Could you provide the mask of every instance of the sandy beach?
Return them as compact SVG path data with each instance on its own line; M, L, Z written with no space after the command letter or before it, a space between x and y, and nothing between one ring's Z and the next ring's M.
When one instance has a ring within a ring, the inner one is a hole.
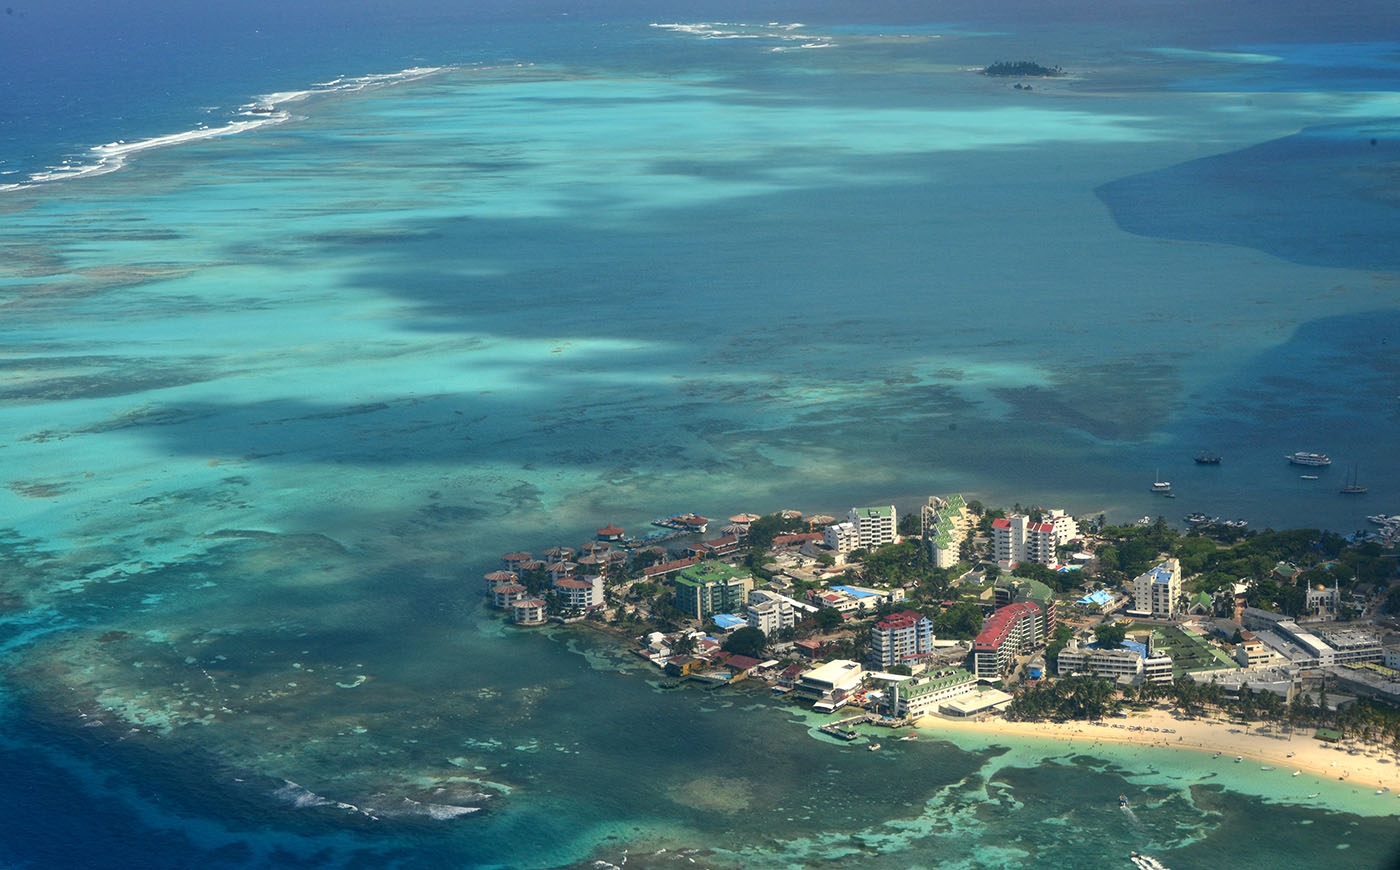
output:
M962 720L932 716L919 719L916 726L932 732L956 730L1023 737L1154 746L1214 754L1233 760L1236 756L1289 771L1296 770L1333 780L1341 780L1375 789L1400 790L1400 765L1395 762L1394 754L1372 746L1349 742L1338 748L1313 738L1313 729L1296 729L1290 740L1285 726L1276 732L1244 727L1221 718L1177 719L1166 711L1156 709L1132 713L1126 718L1109 718L1104 726L1085 722L1021 722L1002 719ZM1150 728L1175 729L1175 733L1146 730ZM1348 753L1350 747L1356 747L1361 754Z

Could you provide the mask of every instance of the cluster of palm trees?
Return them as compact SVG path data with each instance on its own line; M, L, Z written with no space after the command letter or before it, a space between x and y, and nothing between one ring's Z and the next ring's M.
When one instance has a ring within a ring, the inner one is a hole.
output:
M1286 725L1292 728L1326 726L1340 731L1344 738L1352 738L1387 747L1400 755L1400 710L1363 699L1339 709L1328 709L1325 683L1318 690L1315 697L1298 691L1290 702L1275 692L1250 689L1246 683L1233 693L1214 681L1202 683L1184 676L1163 684L1146 683L1122 689L1121 695L1112 681L1083 674L1020 689L1006 711L1007 718L1023 720L1096 720L1132 704L1143 705L1165 700L1181 712L1193 718L1213 711L1235 716L1244 721Z
M1007 718L1018 720L1096 720L1120 708L1124 704L1112 682L1092 676L1078 675L1023 688L1017 692L1006 712Z

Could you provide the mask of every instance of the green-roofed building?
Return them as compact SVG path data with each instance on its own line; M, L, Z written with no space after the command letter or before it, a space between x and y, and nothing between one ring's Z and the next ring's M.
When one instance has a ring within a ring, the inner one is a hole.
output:
M941 670L893 684L887 692L891 714L900 717L917 718L935 713L941 703L970 691L976 685L976 678L967 670L959 668Z
M921 515L923 536L929 548L931 561L937 568L951 568L960 562L960 547L972 527L971 519L962 495L955 494L946 498L931 496L927 505L921 506Z
M720 562L704 561L691 566L681 571L674 581L675 590L674 601L678 609L695 619L704 619L717 613L729 613L742 610L747 604L748 594L753 588L753 578L749 572Z
M1203 591L1197 593L1191 597L1188 607L1188 613L1192 615L1211 615L1213 612L1214 603L1210 594Z
M1046 628L1047 634L1054 630L1057 613L1054 592L1047 584L1034 579L1015 576L1004 576L997 579L994 586L996 608L1022 602L1032 602L1038 605L1046 616Z

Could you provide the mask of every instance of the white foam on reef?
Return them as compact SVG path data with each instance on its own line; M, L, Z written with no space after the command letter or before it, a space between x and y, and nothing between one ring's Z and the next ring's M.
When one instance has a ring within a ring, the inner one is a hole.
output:
M342 76L327 82L318 83L307 89L266 94L239 108L238 114L248 120L237 120L215 127L204 125L191 130L129 142L122 140L92 147L84 160L65 159L61 164L32 174L24 182L0 184L0 192L20 190L43 184L105 174L122 168L130 155L146 151L243 133L290 120L293 116L278 107L286 103L298 102L312 96L340 92L354 92L377 86L413 81L443 71L446 67L413 67L396 72L352 77Z
M326 806L334 804L335 802L321 796L289 780L284 780L284 785L274 791L274 795L298 808Z
M805 26L800 23L783 24L772 21L763 25L723 22L667 23L653 22L650 27L699 37L705 39L756 39L811 40L810 36L792 32Z
M407 797L403 799L403 808L402 812L406 814L427 816L435 820L444 821L481 811L481 807L467 807L455 805L426 803L413 800Z

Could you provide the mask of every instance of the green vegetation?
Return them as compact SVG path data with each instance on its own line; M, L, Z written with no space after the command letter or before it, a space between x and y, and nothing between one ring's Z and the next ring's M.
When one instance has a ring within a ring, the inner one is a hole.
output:
M733 631L721 646L726 651L755 658L759 658L767 643L767 638L763 631L751 626L746 626Z
M1098 719L1120 706L1113 684L1107 680L1090 676L1072 676L1022 689L1007 708L1006 717L1013 720L1068 719Z
M1127 625L1122 623L1103 623L1094 628L1095 637L1100 649L1112 650L1122 647L1127 631Z
M844 620L841 614L836 610L832 608L823 608L814 615L814 619L819 629L823 632L830 632L835 630L844 624Z
M969 602L957 602L932 619L936 636L944 638L965 640L975 638L984 623L981 607Z
M1033 61L998 61L986 67L981 71L984 75L996 77L1057 77L1065 74L1061 67L1045 67Z
M802 518L784 518L781 514L775 513L766 515L752 522L749 527L747 543L751 550L760 551L768 550L776 536L800 531L805 527Z

